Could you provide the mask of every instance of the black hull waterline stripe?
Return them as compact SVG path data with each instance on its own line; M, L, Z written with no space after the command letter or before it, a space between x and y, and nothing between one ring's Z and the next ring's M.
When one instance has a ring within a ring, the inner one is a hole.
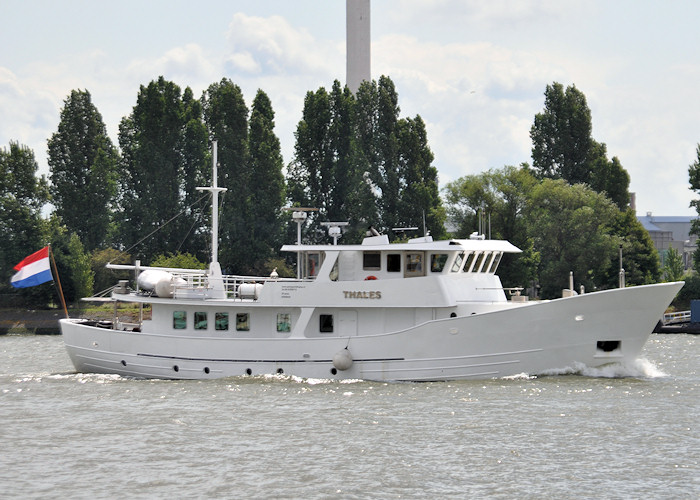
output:
M333 363L332 359L322 360L301 359L283 360L267 360L263 359L259 360L245 359L237 359L197 358L174 356L170 356L142 353L138 353L136 356L152 358L190 361L207 362L247 363ZM366 358L364 359L354 359L353 362L374 362L397 361L405 361L405 358Z

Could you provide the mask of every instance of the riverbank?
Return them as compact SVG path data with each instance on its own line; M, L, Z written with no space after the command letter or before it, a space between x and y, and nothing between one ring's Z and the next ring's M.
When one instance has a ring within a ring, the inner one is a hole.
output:
M58 320L66 316L61 309L39 310L13 309L0 309L0 335L13 334L30 334L51 335L60 334ZM79 311L69 311L69 314L77 313Z
M5 308L0 310L0 335L15 334L58 335L60 331L58 321L66 316L63 309L32 310L17 308ZM95 320L112 320L114 313L113 305L109 304L97 306L85 305L80 308L68 308L69 317L76 318L87 318ZM119 311L119 315L122 320L135 321L139 316L138 309L133 306L121 305ZM150 308L145 311L150 318Z

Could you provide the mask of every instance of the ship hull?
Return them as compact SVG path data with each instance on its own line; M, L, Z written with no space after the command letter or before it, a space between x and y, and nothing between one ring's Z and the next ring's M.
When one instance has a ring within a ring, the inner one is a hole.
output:
M132 377L167 379L206 379L248 375L277 374L316 379L359 379L379 381L426 381L495 378L521 374L534 375L582 366L595 367L613 363L626 365L635 361L664 310L681 287L683 283L666 283L603 291L548 301L520 304L504 303L503 308L473 315L428 321L397 331L332 337L234 338L127 331L101 327L85 320L65 319L60 322L66 348L77 371L116 374Z

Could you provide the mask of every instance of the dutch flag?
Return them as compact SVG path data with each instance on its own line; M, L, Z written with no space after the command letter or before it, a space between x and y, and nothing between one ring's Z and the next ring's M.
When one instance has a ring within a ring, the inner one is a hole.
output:
M25 288L41 284L53 280L50 268L49 255L49 248L48 246L32 254L24 259L13 268L18 272L11 278L11 285L16 288Z

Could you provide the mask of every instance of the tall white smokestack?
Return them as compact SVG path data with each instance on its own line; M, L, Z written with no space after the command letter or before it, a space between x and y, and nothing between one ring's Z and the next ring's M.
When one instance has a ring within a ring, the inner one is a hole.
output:
M362 81L371 81L370 24L370 0L346 0L346 84L352 93L356 93Z

